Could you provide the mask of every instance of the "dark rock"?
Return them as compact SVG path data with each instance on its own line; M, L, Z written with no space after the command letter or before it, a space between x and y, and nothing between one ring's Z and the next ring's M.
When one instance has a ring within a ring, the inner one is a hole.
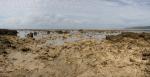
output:
M145 40L150 40L150 34L148 33L140 33L126 32L122 32L121 34L117 35L110 35L106 36L106 40L114 41L115 42L119 42L123 40L123 38L127 38L138 39L143 38Z
M0 40L0 44L10 44L12 43L8 40L3 38L1 39Z
M146 56L144 57L150 56L150 53L143 53L142 56Z
M150 33L141 33L140 36L142 38L144 38L144 40L150 40Z
M11 47L11 46L13 43L7 39L2 37L0 37L0 47L8 48Z
M136 62L134 59L130 58L129 61L132 62Z
M84 33L84 30L82 29L77 30L82 33Z
M11 46L12 49L16 49L16 46Z
M32 33L35 35L33 36L37 36L38 33L36 32Z
M47 30L47 34L50 34L52 32L48 31Z
M55 31L59 34L63 34L63 31L59 30L61 31Z
M123 37L119 36L111 35L107 35L106 38L106 40L108 40L116 42L120 40L122 40Z
M27 52L32 50L29 48L23 48L21 49L23 52Z
M55 31L59 34L65 34L69 33L69 31L61 30L57 30L59 31Z
M146 57L142 57L142 60L147 60L147 58Z
M29 38L33 38L34 34L32 33L28 33L30 34L27 34L28 39Z
M12 35L17 36L17 32L18 34L17 30L12 30L4 29L0 29L0 35Z
M140 38L139 34L140 35L141 34L130 32L124 32L122 33L118 36L125 37L136 39Z
M9 53L4 50L6 49L0 49L0 55L7 54Z
M142 60L150 60L150 51L146 50L142 51Z

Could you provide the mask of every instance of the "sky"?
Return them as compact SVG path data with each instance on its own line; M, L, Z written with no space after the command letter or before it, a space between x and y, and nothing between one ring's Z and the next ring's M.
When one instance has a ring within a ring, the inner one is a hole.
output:
M137 26L150 26L150 0L0 0L0 28L21 29L102 29L123 28Z

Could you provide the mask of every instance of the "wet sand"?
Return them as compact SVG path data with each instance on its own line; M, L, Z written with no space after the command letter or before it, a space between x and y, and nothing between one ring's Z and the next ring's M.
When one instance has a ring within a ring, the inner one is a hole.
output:
M133 33L134 32L114 31L71 31L67 32L61 31L49 31L51 32L46 31L33 31L29 31L22 31L24 32L17 35L19 36L9 35L0 35L0 77L150 77L150 41L150 33L143 33L139 32ZM27 35L31 32L33 33L36 32L33 36L34 37Z

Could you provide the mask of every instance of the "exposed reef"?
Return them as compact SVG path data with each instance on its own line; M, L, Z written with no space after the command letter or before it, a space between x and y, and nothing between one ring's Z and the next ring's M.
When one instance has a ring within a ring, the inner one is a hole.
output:
M17 30L12 30L4 29L0 29L0 35L13 35L17 36Z
M139 33L127 32L123 32L120 34L116 35L112 35L106 36L106 39L102 39L100 40L92 38L92 37L96 35L91 34L89 38L87 40L87 35L86 37L82 37L82 35L86 35L87 33L86 32L81 30L81 32L73 34L69 34L68 32L57 32L53 34L49 31L45 37L40 38L36 37L32 37L35 33L30 34L30 32L28 38L20 38L14 34L15 36L4 34L0 36L0 77L150 77L150 41L150 34L148 33ZM62 44L56 45L56 41L60 42L58 39L68 40L68 38L72 38L72 36L76 38L82 38L79 40L74 41L70 42L67 42L67 41ZM55 40L55 42L51 42L50 40Z

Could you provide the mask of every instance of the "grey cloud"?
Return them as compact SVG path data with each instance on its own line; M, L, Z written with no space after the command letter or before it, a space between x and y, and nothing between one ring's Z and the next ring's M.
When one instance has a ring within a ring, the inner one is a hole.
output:
M123 6L149 6L150 4L150 0L103 0L106 1L116 3Z
M15 28L29 28L27 27L34 28L69 28L67 27L74 28L90 28L95 27L93 28L116 27L123 27L135 25L149 25L150 17L149 13L150 13L149 7L150 1L148 0L0 0L0 28L4 27Z
M129 3L125 1L121 0L106 0L104 1L112 2L116 3L120 5L129 5Z

